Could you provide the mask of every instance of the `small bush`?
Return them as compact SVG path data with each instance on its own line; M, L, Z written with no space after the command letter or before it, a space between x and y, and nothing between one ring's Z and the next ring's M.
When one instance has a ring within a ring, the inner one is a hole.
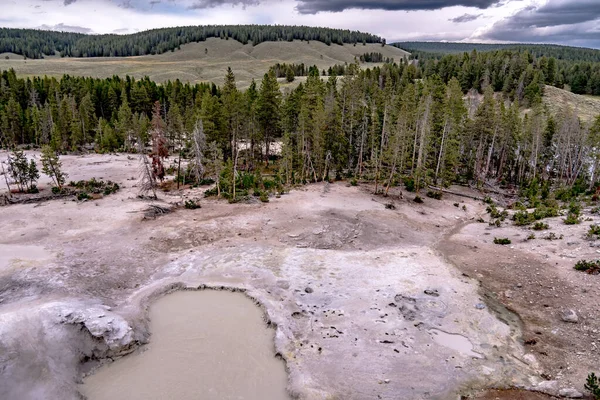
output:
M584 386L587 391L589 391L594 398L596 400L600 400L600 380L593 372L588 375L586 383Z
M407 177L403 180L407 191L410 192L414 192L415 190L415 183L414 179L410 177Z
M185 200L184 206L186 209L190 209L192 210L201 208L201 205L196 202L197 201L191 200L187 200L186 202Z
M259 196L260 201L264 203L265 203L269 202L269 198L268 193L264 192Z
M492 226L501 227L501 222L503 222L499 219L495 219L497 220L491 221L490 220L489 225Z
M52 187L51 190L52 193L56 195L61 193L61 192L60 188L56 187Z
M557 236L556 235L554 232L550 232L549 234L543 237L543 239L551 241L556 240L561 240L563 239L563 235Z
M27 191L27 193L31 194L35 194L39 193L39 190L36 185L32 185Z
M358 180L357 182L356 178L354 178L350 180L350 185L353 186L357 186L358 184Z
M549 225L547 223L541 222L537 222L533 225L532 229L538 231L545 230L549 229Z
M462 208L463 210L464 211L466 212L467 210L467 206L465 205L464 204Z
M497 218L501 220L502 221L504 221L508 215L508 212L505 210L501 211L497 209L497 208L493 203L486 208L486 211L490 214L491 218Z
M581 221L577 214L571 213L570 212L564 220L563 220L566 225L572 225L579 224Z
M77 200L81 201L89 199L91 199L87 192L79 192L77 196Z
M600 274L600 260L591 261L583 260L579 260L574 267L574 269L580 271L585 272L592 275L596 275Z
M528 213L527 211L519 211L514 214L512 218L514 222L514 224L518 226L522 226L531 224L534 220L533 215Z
M531 233L526 239L526 241L532 240L536 239L536 237L534 233Z
M510 239L506 238L494 238L494 244L504 245L508 245L512 243Z
M420 203L418 204L424 203L423 199L419 196L418 195L416 196L415 197L413 201L416 203Z
M427 197L432 198L437 200L441 200L443 195L443 193L438 191L429 191L426 193Z
M487 196L483 199L484 203L492 205L493 203L494 205L494 203L491 197Z

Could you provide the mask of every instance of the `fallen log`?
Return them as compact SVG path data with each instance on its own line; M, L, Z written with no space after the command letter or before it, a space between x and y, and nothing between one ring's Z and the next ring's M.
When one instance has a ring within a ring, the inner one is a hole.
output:
M462 193L456 192L447 189L439 188L428 184L428 188L434 190L444 193L450 194L458 196L472 199L480 201L484 201L484 198Z

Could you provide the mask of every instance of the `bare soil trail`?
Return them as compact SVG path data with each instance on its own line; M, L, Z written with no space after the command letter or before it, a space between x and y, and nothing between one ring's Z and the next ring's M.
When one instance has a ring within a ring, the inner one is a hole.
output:
M201 210L180 209L153 220L142 220L148 203L136 198L137 161L128 155L64 156L63 164L72 179L104 178L119 182L123 190L99 200L81 202L65 200L0 207L0 247L9 251L0 265L0 399L78 398L77 381L107 359L119 357L152 340L148 326L148 307L155 298L173 290L211 287L240 290L259 304L275 331L274 347L287 365L289 394L300 399L447 399L476 395L486 388L538 388L544 373L557 380L558 388L582 388L584 369L593 367L594 307L599 307L597 278L554 266L545 268L534 251L489 246L486 225L474 223L485 207L478 201L448 195L441 201L426 198L424 204L416 204L395 190L389 198L374 197L367 186L352 187L343 183L304 186L266 204L232 204L210 199L202 200ZM159 204L171 204L202 196L202 188L161 194ZM563 307L577 308L581 322L565 325L556 313ZM500 274L494 266L504 258L510 261ZM559 297L548 298L539 282L549 291L552 286ZM23 245L38 249L23 257ZM538 348L556 359L548 363ZM518 313L520 319L502 307L502 303ZM503 297L507 290L514 290L509 302ZM519 273L522 264L533 266ZM520 283L525 290L511 289ZM392 201L396 209L385 207ZM496 292L494 300L485 296Z

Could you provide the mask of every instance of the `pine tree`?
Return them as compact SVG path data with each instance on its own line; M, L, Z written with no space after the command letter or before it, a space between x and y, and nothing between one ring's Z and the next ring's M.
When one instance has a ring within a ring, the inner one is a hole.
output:
M66 173L62 172L62 164L57 153L50 145L46 145L42 147L41 160L43 173L50 177L57 188L61 191L67 177L68 177Z

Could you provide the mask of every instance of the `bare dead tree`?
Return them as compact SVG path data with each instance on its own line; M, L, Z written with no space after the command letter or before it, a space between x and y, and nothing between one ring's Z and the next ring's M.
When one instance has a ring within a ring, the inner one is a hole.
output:
M203 122L199 118L195 125L192 136L192 140L194 155L194 164L193 166L195 175L197 182L199 182L204 173L205 168L203 164L204 152L206 148L206 137L204 131Z
M138 139L138 151L140 155L140 169L139 194L142 196L148 196L149 193L152 193L152 198L157 199L156 190L157 183L152 169L152 165L146 153L144 148L143 141L140 136Z

